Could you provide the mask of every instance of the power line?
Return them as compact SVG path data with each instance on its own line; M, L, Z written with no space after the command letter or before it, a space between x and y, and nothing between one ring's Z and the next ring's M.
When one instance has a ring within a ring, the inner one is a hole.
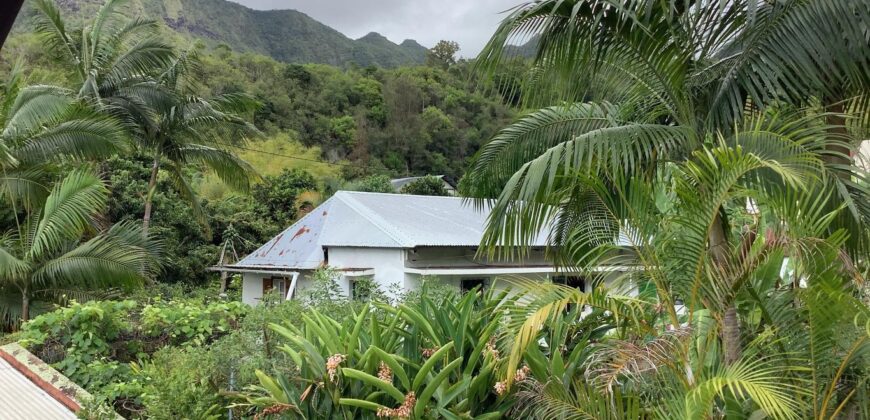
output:
M311 162L328 165L344 167L352 167L365 169L378 170L374 167L349 163L338 163L328 162L320 160L287 155L268 151L250 148L248 147L231 144L214 141L215 143L248 151L264 154L291 159Z

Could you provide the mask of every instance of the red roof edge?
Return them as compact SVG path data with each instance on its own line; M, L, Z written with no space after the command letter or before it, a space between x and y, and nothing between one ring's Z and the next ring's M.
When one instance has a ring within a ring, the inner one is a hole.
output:
M38 387L47 393L53 398L71 411L76 413L81 410L80 405L73 399L52 384L42 378L37 374L31 370L12 355L0 348L0 357L4 360Z

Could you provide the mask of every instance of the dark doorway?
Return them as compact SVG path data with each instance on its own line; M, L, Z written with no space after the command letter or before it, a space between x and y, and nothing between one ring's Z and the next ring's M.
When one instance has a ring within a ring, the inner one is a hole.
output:
M577 289L583 292L586 292L586 281L585 277L581 276L563 276L556 276L552 277L552 282L556 284L560 284Z
M475 278L473 279L465 279L461 280L461 289L462 293L468 292L478 287L483 290L485 283L485 278Z

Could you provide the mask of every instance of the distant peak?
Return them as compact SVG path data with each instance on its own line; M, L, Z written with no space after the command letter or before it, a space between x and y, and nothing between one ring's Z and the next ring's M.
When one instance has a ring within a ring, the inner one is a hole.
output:
M387 38L380 34L376 32L369 32L369 33L362 37L357 40L379 41L385 41L390 42Z
M400 46L405 47L422 48L426 48L423 46L415 40L411 39L406 39L400 45Z

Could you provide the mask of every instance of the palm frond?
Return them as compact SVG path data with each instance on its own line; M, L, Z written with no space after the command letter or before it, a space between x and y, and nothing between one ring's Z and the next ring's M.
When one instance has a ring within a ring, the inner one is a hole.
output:
M13 138L20 133L26 133L34 131L41 123L55 119L60 114L70 105L72 92L66 89L54 86L44 85L33 85L18 91L7 112L6 124L2 133L2 137Z
M123 149L126 145L125 141L127 137L124 127L111 117L85 107L75 107L58 117L55 123L30 136L15 152L20 161L31 164L49 160L58 156L69 156L77 158L101 158Z
M655 161L682 153L695 141L691 131L679 127L650 124L628 124L598 129L579 135L568 141L558 144L531 161L524 164L508 181L495 204L489 218L482 245L493 252L506 247L525 247L542 231L549 229L557 210L554 206L558 204L564 193L577 183L583 182L584 177L594 177L601 173L626 173L655 165Z
M42 205L50 192L49 187L46 185L47 175L43 168L37 166L32 167L9 169L4 170L0 175L0 196L9 201L21 202L26 210L35 209Z
M514 418L582 420L621 420L642 419L646 418L643 411L640 398L634 395L617 390L609 396L598 393L595 389L581 381L574 381L568 388L560 381L554 379L543 384L533 380L523 383L517 395L518 400L511 412Z
M36 259L45 256L58 249L66 242L72 239L77 239L79 235L92 225L94 215L102 209L107 199L107 190L103 182L87 169L80 169L72 172L56 185L48 197L42 210L42 214L33 234L32 245L28 252L28 259Z
M149 276L153 275L159 268L159 244L144 238L138 225L130 223L120 223L60 256L47 261L34 271L33 276L34 283L50 288L73 287L89 289L111 287L129 287L139 285Z
M123 81L138 75L153 73L157 69L161 69L170 63L174 56L174 52L171 45L155 38L146 38L129 47L116 57L114 57L100 83L100 90L106 90L106 85L115 86L121 85Z
M850 96L847 92L866 89L870 81L870 55L866 47L868 40L866 29L870 20L870 13L861 0L838 1L789 1L779 2L747 1L748 14L744 29L716 54L714 59L727 61L727 67L712 97L710 118L721 128L742 115L746 95L754 103L761 105L780 99L791 99L801 103L811 96L845 99ZM710 74L701 74L703 78L710 78Z
M758 357L754 360L742 360L722 369L701 381L685 395L684 403L688 415L692 418L708 416L712 408L714 399L731 394L739 400L750 399L762 409L768 415L775 418L792 419L800 418L799 414L801 407L797 396L806 393L805 389L779 380L783 374L783 367L777 363L775 359Z
M495 197L509 178L527 162L549 149L578 135L602 128L615 126L621 121L619 110L611 104L575 103L567 105L544 108L526 115L502 130L489 142L485 145L475 158L470 171L463 181L464 192L473 197Z
M637 324L642 317L643 311L647 303L641 300L600 287L589 293L584 293L569 287L553 284L516 279L511 281L517 289L528 291L527 297L519 300L521 304L510 308L510 313L507 328L512 334L510 352L506 365L506 372L515 372L526 349L536 341L544 324L549 320L559 316L572 304L608 311L619 322L628 325ZM512 381L513 375L505 379L509 385Z
M0 247L0 283L7 283L21 278L30 272L31 265L26 261L22 260L17 257L9 250Z
M232 153L221 149L200 145L188 145L178 150L181 159L186 162L205 165L212 171L225 183L231 187L241 191L247 191L250 187L250 181L252 176L255 172L249 164L236 156Z
M40 35L48 48L52 51L60 51L70 63L75 63L80 57L79 46L67 32L66 25L58 8L52 0L35 0L35 7L38 12L34 17L34 24L36 32ZM76 70L78 71L80 77L85 78L83 70L77 66Z
M691 330L685 327L667 331L649 341L640 343L623 340L610 340L594 351L587 361L587 368L585 374L586 382L608 395L613 393L618 387L625 386L629 382L644 382L642 377L651 372L656 372L660 369L667 367L675 368L679 371L680 366L672 366L686 359L680 354L684 352L685 345L691 334Z

